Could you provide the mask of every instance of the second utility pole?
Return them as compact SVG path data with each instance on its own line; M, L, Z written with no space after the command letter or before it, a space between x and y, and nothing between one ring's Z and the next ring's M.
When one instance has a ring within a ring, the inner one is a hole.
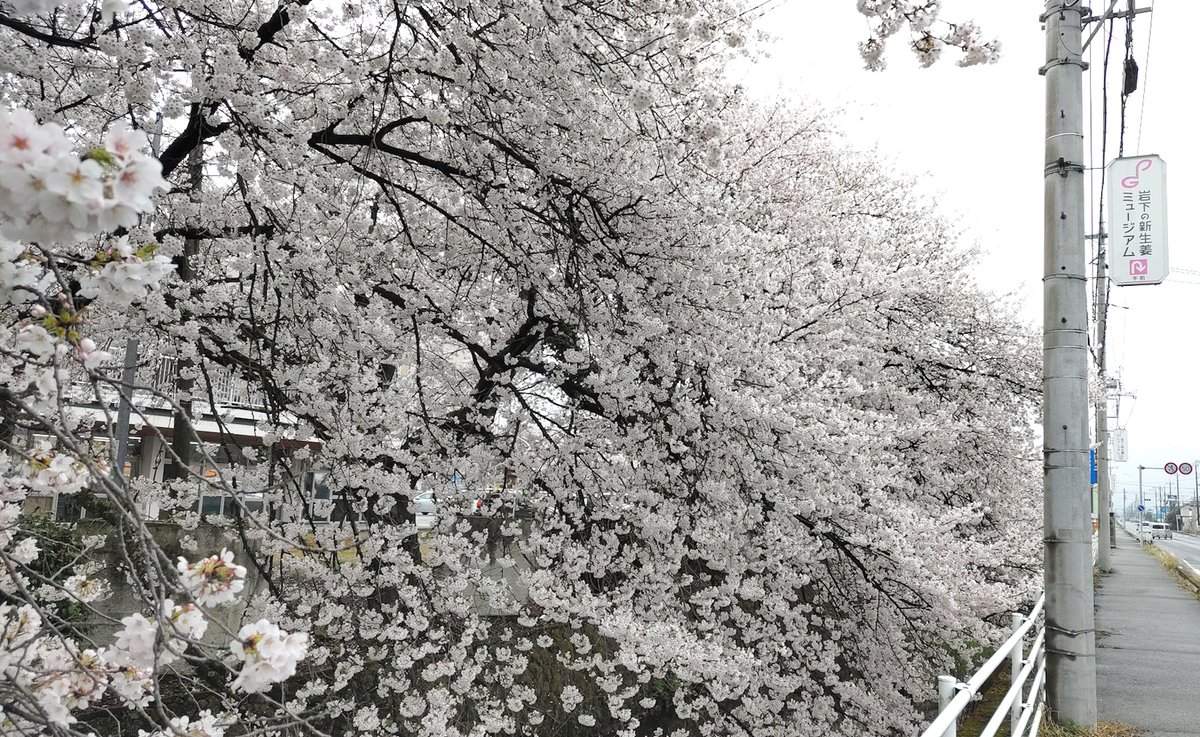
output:
M1084 246L1084 146L1082 130L1082 0L1047 0L1043 21L1046 27L1046 63L1041 71L1046 77L1046 128L1044 186L1044 350L1043 363L1044 539L1046 614L1046 681L1048 705L1054 721L1091 729L1096 725L1097 711L1092 570L1088 406L1087 282Z
M1104 572L1111 570L1111 553L1110 549L1111 523L1109 512L1111 504L1111 491L1109 474L1108 387L1106 352L1106 317L1108 302L1107 252L1103 221L1101 220L1096 259L1095 310L1098 380L1100 395L1097 399L1095 415L1096 431L1097 505L1098 532L1097 567Z

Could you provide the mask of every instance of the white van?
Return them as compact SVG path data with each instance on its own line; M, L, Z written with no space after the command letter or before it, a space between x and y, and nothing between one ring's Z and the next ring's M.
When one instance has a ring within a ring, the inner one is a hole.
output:
M1150 524L1150 535L1151 539L1161 538L1166 539L1173 539L1173 532L1166 523L1157 522Z

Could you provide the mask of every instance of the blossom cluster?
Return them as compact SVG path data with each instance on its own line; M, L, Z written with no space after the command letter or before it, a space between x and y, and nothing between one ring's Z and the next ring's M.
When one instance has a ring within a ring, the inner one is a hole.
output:
M57 400L68 379L67 363L74 360L90 371L111 357L81 331L86 311L72 306L77 297L124 307L144 297L175 267L166 257L157 254L154 243L135 249L124 236L103 250L78 272L78 292L69 295L70 276L77 259L57 251L55 244L133 226L153 205L151 193L167 187L158 161L142 151L147 141L142 133L115 126L110 129L102 145L81 156L74 153L63 128L55 123L39 123L30 110L0 108L0 304L30 304L25 321L0 327L0 349L11 358L6 387L16 395L26 397L35 411L48 411Z
M202 606L216 605L231 602L243 588L247 568L233 563L233 553L224 549L220 555L215 555L192 564L182 557L178 559L177 568L184 586L191 596Z
M29 250L25 245L0 237L0 303L20 304L33 301L49 287L52 280L51 275L43 267L39 255Z
M117 635L109 662L142 670L151 670L158 664L165 665L177 661L183 654L189 641L199 641L207 629L208 624L199 608L193 604L178 606L169 598L160 604L161 618L153 622L140 613L131 614L121 620L124 627ZM160 638L160 623L163 634Z
M140 300L164 278L176 268L167 257L155 253L158 244L149 244L139 249L133 248L127 236L122 236L111 246L97 255L90 265L90 269L80 276L80 296L91 299L99 299L107 303L117 305L128 305Z
M226 728L218 716L213 715L210 710L203 710L194 718L185 715L172 718L167 729L150 732L139 730L138 737L210 737L224 737Z
M72 494L83 488L90 480L90 473L85 464L67 453L57 452L45 441L40 441L22 457L0 451L0 555L23 567L37 559L40 551L34 538L28 537L19 540L21 507L29 492L45 494ZM11 596L28 585L28 581L19 569L0 565L0 594ZM85 582L80 578L77 585L86 586ZM89 586L98 595L101 589Z
M105 233L137 224L140 213L151 209L150 197L154 190L167 188L159 162L141 151L146 145L145 134L114 126L107 134L104 147L96 149L81 157L74 153L63 128L55 123L39 124L29 110L0 110L0 232L10 239L44 242L72 241L94 233Z
M261 619L254 623L244 626L230 646L233 654L245 664L232 685L234 689L252 693L264 691L273 684L294 676L296 665L307 653L308 633L287 633L265 619Z
M80 648L71 640L42 635L42 618L33 606L27 604L19 606L0 605L0 674L13 685L33 695L49 722L65 726L73 721L69 711L85 708L102 697L107 687L106 665L101 651ZM0 711L0 726L7 717Z
M122 626L110 648L82 649L73 639L43 632L42 616L34 605L0 605L0 678L32 695L47 722L62 726L76 722L72 713L98 701L110 688L128 708L141 708L149 702L153 689L153 673L181 659L190 644L199 644L209 625L200 606L194 603L178 605L170 598L159 603L157 616L148 617L138 612L122 618ZM289 634L265 619L243 627L228 647L243 667L230 687L250 693L261 692L295 674L298 662L307 654L308 641L306 633ZM194 721L182 716L173 719L170 725L186 734L219 736L224 733L210 713L204 711ZM244 568L234 565L226 550L208 561L220 560L220 570L240 569L244 573ZM18 562L29 562L38 556L35 548L6 556ZM0 724L19 725L21 719L0 710Z
M857 11L871 20L871 37L858 46L867 69L879 70L885 67L884 53L887 41L907 25L912 35L910 47L916 55L921 66L928 67L940 59L942 51L947 47L956 47L963 53L956 64L963 67L996 62L999 55L999 44L996 40L984 41L977 26L969 22L942 24L949 27L949 33L940 33L934 30L934 24L940 20L941 0L926 0L920 3L909 0L857 0Z

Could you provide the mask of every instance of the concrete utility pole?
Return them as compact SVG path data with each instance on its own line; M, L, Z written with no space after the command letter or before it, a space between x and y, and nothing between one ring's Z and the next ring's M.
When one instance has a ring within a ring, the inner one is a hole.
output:
M1043 419L1044 457L1044 539L1046 611L1046 688L1051 717L1058 723L1070 722L1090 730L1097 721L1094 614L1091 547L1091 510L1087 379L1088 371L1087 280L1084 247L1084 144L1082 130L1082 0L1047 0L1042 20L1046 28L1046 64L1040 71L1046 78L1046 128L1044 186L1045 197Z
M1102 571L1111 571L1111 557L1110 546L1116 547L1108 510L1111 505L1111 495L1108 458L1109 454L1107 415L1108 389L1106 350L1106 323L1109 287L1107 273L1107 237L1104 229L1103 206L1100 207L1100 232L1096 235L1097 241L1094 316L1096 324L1096 355L1098 378L1101 393L1097 400L1095 415L1096 437L1097 499L1096 509L1098 524L1098 544L1096 565Z
M1111 570L1111 546L1112 533L1109 513L1111 493L1109 471L1109 444L1107 420L1108 391L1106 369L1106 317L1108 297L1108 281L1106 265L1106 240L1101 224L1096 261L1096 324L1098 375L1101 392L1097 400L1095 417L1096 429L1096 459L1098 478L1097 501L1098 533L1099 541L1097 557L1097 567L1104 572Z

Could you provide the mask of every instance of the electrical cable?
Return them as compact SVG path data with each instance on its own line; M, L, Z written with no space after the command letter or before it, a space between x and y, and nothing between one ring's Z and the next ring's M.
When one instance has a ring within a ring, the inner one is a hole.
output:
M1136 87L1137 66L1133 56L1133 29L1134 13L1130 12L1126 17L1125 59L1123 65L1122 93L1120 103L1118 159L1124 155L1125 136L1127 125L1126 109L1128 97L1133 91L1130 87L1130 77L1132 73L1134 86ZM1109 30L1104 66L1104 99L1105 147L1107 142L1107 85L1108 55L1114 33L1114 19L1110 17ZM1111 299L1111 290L1106 289L1104 303L1097 306L1106 326ZM1101 198L1100 215L1103 216L1103 195L1105 174L1101 175ZM1106 368L1103 354L1098 362L1102 368ZM1100 336L1101 351L1105 350L1104 346L1105 338ZM1097 257L1106 258L1106 253Z
M1094 84L1089 82L1087 89L1088 130L1087 134L1088 148L1088 160L1084 163L1091 163L1095 161L1094 110ZM1084 170L1088 171L1089 192L1088 203L1096 203L1096 177L1094 173L1096 167L1086 166ZM1093 68L1093 47L1088 44L1088 68Z
M1137 66L1133 56L1133 27L1134 15L1131 11L1126 17L1126 28L1124 70L1120 109L1120 125L1118 157L1124 156L1126 125L1126 108L1128 98L1133 91L1130 87L1129 80L1132 68L1133 82L1136 89Z
M1100 161L1106 162L1107 153L1108 91L1108 74L1112 42L1114 34L1114 20L1110 18L1102 66L1102 112ZM1100 181L1097 214L1097 246L1095 258L1097 263L1106 258L1104 227L1104 196L1106 180L1106 169L1101 168L1100 173ZM1108 290L1104 290L1104 304L1100 304L1099 292L1101 285L1097 280L1093 287L1093 319L1098 329L1102 315L1106 325L1109 296ZM1099 370L1103 370L1106 363L1102 354L1105 349L1105 336L1099 334L1097 329L1092 352L1094 362Z
M1137 67L1133 57L1133 25L1134 15L1131 11L1126 17L1126 51L1120 111L1119 157L1124 155L1124 142L1127 124L1126 111L1128 97L1134 90L1129 89L1129 76L1132 70L1136 83ZM1154 16L1153 9L1153 0L1151 0L1151 23L1147 41L1145 66L1146 70L1142 77L1142 96L1139 113L1137 148L1140 152L1146 92L1146 80L1148 76L1150 45L1152 34ZM1123 311L1121 342L1121 363L1123 364L1125 355L1128 317ZM1169 283L1191 286L1200 286L1200 282L1192 282L1170 278ZM1136 397L1126 417L1126 425L1128 425L1136 404ZM1106 322L1111 299L1106 299L1103 307ZM1176 271L1186 272L1191 270L1177 268ZM1111 290L1105 295L1111 298ZM1110 24L1110 44L1112 28Z
M1126 414L1124 427L1128 427L1131 421L1132 416L1133 412L1136 408L1137 404L1137 396L1131 397L1132 401L1129 403L1131 406Z
M1148 90L1148 75L1150 64L1150 54L1155 14L1154 11L1154 0L1150 1L1150 22L1146 46L1146 54L1142 76L1142 92L1139 116L1137 146L1137 150L1141 151L1141 138L1142 134L1145 104Z

